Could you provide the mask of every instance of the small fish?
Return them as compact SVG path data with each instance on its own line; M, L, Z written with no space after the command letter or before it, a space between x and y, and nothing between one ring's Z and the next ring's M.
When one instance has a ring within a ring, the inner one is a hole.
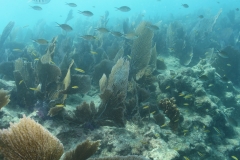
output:
M77 86L72 86L71 88L76 89L80 88Z
M225 74L224 76L220 77L221 80L226 83L230 81L229 80Z
M231 156L232 159L237 160L239 159L235 156Z
M175 52L175 49L173 48L168 48L169 52L172 53L170 52Z
M192 97L194 95L190 94L188 94L183 97L184 99L188 99Z
M98 53L94 51L90 51L90 53L94 55L97 54L98 54Z
M135 33L129 33L122 35L127 39L134 40L138 38L139 36Z
M46 4L50 2L52 0L31 0L31 2L33 2L37 4Z
M205 74L203 74L198 77L198 78L203 81L207 81L208 80L208 76Z
M214 84L209 84L208 87L212 87L213 85Z
M155 114L157 112L155 111L154 111L149 114Z
M189 5L187 4L183 4L181 5L185 8L189 8Z
M17 48L15 49L11 50L14 52L23 52L23 50Z
M40 59L38 58L33 59L36 61L37 61Z
M161 127L160 125L161 128L167 126L167 123L163 124Z
M43 39L33 39L33 41L41 45L47 45L49 42L47 40Z
M184 93L180 93L179 96L180 97L186 96L185 95Z
M56 64L51 60L50 63L52 64Z
M79 68L75 68L76 71L83 73L85 73L85 71Z
M132 60L131 59L131 56L129 55L127 55L128 59Z
M218 52L217 52L220 57L225 58L229 58L227 52L223 51L224 50L220 51L218 49Z
M183 130L183 133L187 133L189 131L187 130Z
M221 135L221 132L215 127L213 127L216 132L220 135Z
M201 19L205 17L202 15L197 16Z
M37 88L28 88L31 90L35 91L39 91L39 89Z
M22 79L19 83L19 85L22 84L23 80Z
M101 33L109 33L110 31L108 29L104 28L95 28L95 30L99 31Z
M79 11L78 13L88 17L90 17L94 15L91 11Z
M159 29L159 27L155 25L151 24L147 24L149 25L146 25L146 27L154 31L160 30Z
M144 106L143 109L148 109L150 107L148 106Z
M182 157L186 160L190 160L188 157L184 156Z
M173 122L178 122L180 120L178 119Z
M200 157L204 157L204 154L203 154L199 152L197 152Z
M29 6L35 10L41 11L43 9L39 6Z
M118 8L116 6L115 8L120 11L125 12L129 12L131 10L130 7L126 6L122 6Z
M86 40L95 40L96 38L96 36L90 35L84 35L79 37L82 38Z
M166 90L170 88L172 86L168 86L165 88Z
M159 138L160 136L157 132L155 135L156 138Z
M239 11L239 8L236 8L236 11Z
M211 131L209 130L205 130L202 132L208 133Z
M125 34L120 33L122 32L114 31L109 32L114 36L119 37L121 37Z
M189 104L187 103L182 104L185 106L189 106Z
M230 67L231 65L232 64L228 64L226 65Z
M26 25L21 28L26 28L30 26L28 25Z
M66 31L66 32L74 30L73 29L73 28L67 24L59 24L56 22L58 26L59 27Z
M67 3L66 1L66 5L70 6L71 7L76 7L78 6L74 3Z
M62 104L59 104L55 105L55 107L64 107L66 105Z

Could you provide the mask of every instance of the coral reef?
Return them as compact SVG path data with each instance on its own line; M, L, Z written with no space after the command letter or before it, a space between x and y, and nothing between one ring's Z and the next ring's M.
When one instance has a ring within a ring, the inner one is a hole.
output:
M130 75L133 76L137 79L141 78L143 74L145 69L149 63L150 59L151 59L151 55L152 39L154 34L152 30L146 27L146 25L149 23L145 22L141 22L143 23L140 23L136 30L136 34L139 36L133 43L130 56L131 56L130 65ZM135 76L136 74L136 77Z
M80 123L89 122L93 120L95 114L97 113L94 102L92 102L89 104L88 104L85 102L84 101L81 105L76 107L75 114L77 118Z
M85 160L87 159L95 153L100 145L100 141L91 141L87 140L82 143L77 145L75 149L70 151L66 152L61 160Z
M63 146L59 140L55 137L53 136L45 129L39 124L37 123L33 120L24 116L20 121L19 123L15 124L11 124L10 128L8 129L4 129L0 131L0 150L4 157L8 159L12 159L19 160L23 159L28 160L39 159L39 157L44 157L44 159L49 160L59 160L59 159L63 153Z
M164 114L166 114L166 115L170 120L170 121L169 125L172 130L172 131L176 132L178 131L178 127L179 123L180 113L177 107L176 106L176 100L173 98L169 98L171 99L164 99L160 101L159 106L162 111L163 109Z
M123 113L125 109L124 101L126 97L127 91L128 80L129 70L129 61L125 60L121 57L113 67L108 79L105 74L101 77L99 85L100 85L100 90L102 91L100 97L102 102L100 104L98 112L96 116L98 120L98 121L103 120L110 120L114 121L117 125L122 126L124 126L125 123L124 118L124 113Z

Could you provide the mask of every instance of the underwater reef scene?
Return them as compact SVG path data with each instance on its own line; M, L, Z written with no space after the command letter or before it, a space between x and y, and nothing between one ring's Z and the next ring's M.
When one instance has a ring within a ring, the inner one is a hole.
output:
M157 160L240 160L240 10L240 2L233 0L231 2L224 0L201 1L197 0L171 0L127 1L107 0L99 1L91 0L87 1L37 0L28 1L23 0L16 2L7 1L0 5L6 14L2 20L0 26L0 160Z

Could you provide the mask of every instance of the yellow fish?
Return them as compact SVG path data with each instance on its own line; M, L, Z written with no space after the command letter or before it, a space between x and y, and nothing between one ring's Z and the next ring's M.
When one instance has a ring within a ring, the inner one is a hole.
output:
M205 155L199 152L197 152L200 157L203 157Z
M37 61L40 59L38 58L33 59L36 61Z
M20 49L16 48L17 49L13 49L12 51L17 52L24 52Z
M166 90L170 88L170 86L168 86L165 88Z
M148 106L144 106L143 109L148 109L150 107Z
M77 86L72 86L73 90L74 89L80 88Z
M39 89L37 88L28 88L31 90L35 91L39 91Z
M178 119L173 122L178 122L180 120Z
M239 159L235 156L231 156L232 159L237 160Z
M19 85L22 84L23 80L22 79L19 83Z
M192 94L189 94L183 97L184 99L188 99L192 97Z
M186 160L190 160L188 157L184 156L182 157Z
M153 112L150 113L152 114L157 113L155 112L157 111L153 111Z
M159 127L164 127L168 125L166 123L161 126Z
M36 52L32 52L30 53L34 56L37 56Z
M59 105L55 105L55 107L64 107L64 104L57 104Z
M53 61L50 61L50 63L55 64Z
M184 93L180 93L179 96L181 97L185 95Z
M35 88L29 88L30 90L37 91L37 92L41 91L41 84L40 84Z
M91 54L98 54L98 53L94 51L90 51Z
M85 73L85 71L79 68L75 68L76 71L83 73Z
M183 130L183 133L187 133L189 131L187 130Z

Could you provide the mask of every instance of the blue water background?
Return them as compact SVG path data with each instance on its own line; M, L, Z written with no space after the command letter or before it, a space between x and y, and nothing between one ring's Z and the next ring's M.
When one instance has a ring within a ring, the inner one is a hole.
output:
M49 32L54 32L51 36L47 37L33 37L31 38L45 38L50 39L53 35L61 33L61 29L57 28L55 22L64 23L65 20L70 9L73 9L73 14L74 18L67 23L72 26L74 31L70 34L85 34L83 33L78 33L80 31L76 22L80 22L83 26L85 22L92 23L93 27L98 27L97 23L105 13L105 11L109 11L109 22L107 27L112 28L112 26L120 25L124 19L129 18L129 22L134 22L138 14L143 14L143 20L152 21L152 23L156 23L161 20L166 24L175 20L180 20L184 23L185 20L193 20L193 22L199 19L198 16L203 15L206 17L214 17L221 7L223 11L222 14L226 14L230 10L234 10L240 6L240 0L160 0L162 1L154 0L73 0L69 1L65 0L51 0L51 3L40 5L43 9L42 11L33 10L30 6L39 5L27 0L0 0L0 13L1 17L0 30L0 34L9 21L15 21L15 28L18 27L23 28L22 34L24 34L24 30L30 30L33 32L38 29L39 21L44 21L52 31ZM93 12L94 16L89 18L77 13L79 9L80 11L88 10ZM123 5L129 6L132 11L124 13L116 10L115 7L125 6ZM72 8L65 4L65 2L72 2L78 5L76 8ZM185 8L181 5L185 3L189 5L189 8Z

